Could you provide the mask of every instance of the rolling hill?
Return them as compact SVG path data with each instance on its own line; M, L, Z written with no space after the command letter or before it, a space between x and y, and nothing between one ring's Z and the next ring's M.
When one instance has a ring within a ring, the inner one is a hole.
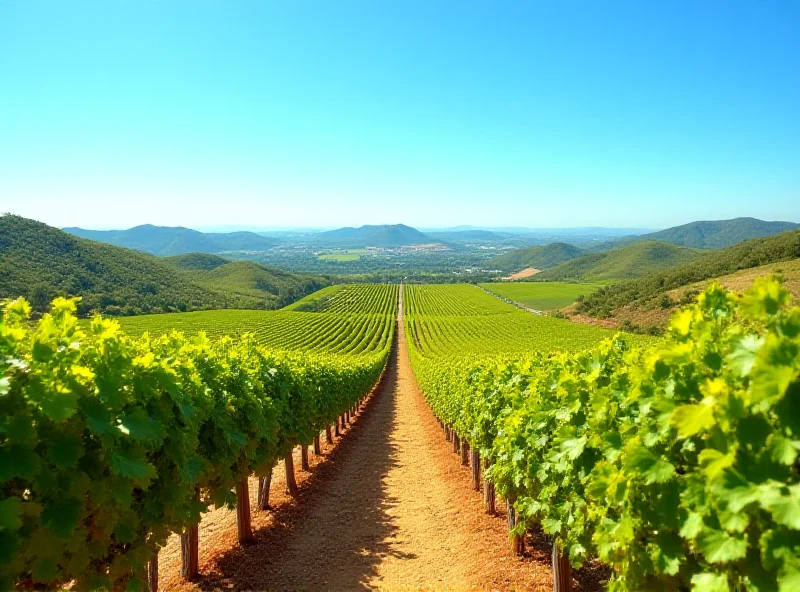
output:
M190 254L165 259L170 263L185 271L195 283L216 292L220 291L251 303L247 308L262 308L254 304L266 301L271 303L270 308L278 308L299 299L328 285L327 279L321 276L297 274L266 266L248 260L230 261L214 255L200 254Z
M432 239L414 228L401 224L394 225L365 225L357 228L347 227L320 233L314 236L313 240L314 244L325 246L354 247L396 247L432 243Z
M790 222L774 221L764 221L753 218L742 217L728 220L708 221L699 221L663 230L634 237L626 237L605 243L592 250L599 251L618 248L645 241L659 241L692 248L707 249L720 249L729 247L746 240L776 235L794 229L800 228L798 224Z
M678 264L688 262L702 256L703 251L655 241L648 241L627 246L607 252L586 254L535 275L535 280L612 280L637 277L654 271L671 267Z
M565 243L552 243L547 245L537 245L512 251L486 261L484 265L493 266L505 271L515 271L530 267L538 269L547 269L584 255L584 251L572 245Z
M51 299L57 296L80 296L79 313L84 316L95 310L110 315L119 315L221 308L246 308L269 309L285 305L325 283L324 278L283 272L260 266L257 271L250 267L258 264L241 265L216 257L218 265L211 268L191 269L187 261L200 260L203 256L178 260L163 259L144 253L80 238L38 222L12 215L2 215L0 219L0 299L26 296L37 311L47 310Z
M150 225L142 225L126 230L113 230L105 231L89 230L73 227L62 230L79 237L146 252L159 256L166 256L190 253L217 253L229 251L264 251L276 245L278 241L252 232L206 233L182 227L166 227Z
M702 282L706 283L712 278L717 278L760 267L800 259L800 230L794 230L775 236L748 240L728 248L709 252L690 262L647 274L641 277L610 285L587 297L577 308L580 313L599 319L614 318L623 309L647 310L656 307L670 308L685 295L674 291Z

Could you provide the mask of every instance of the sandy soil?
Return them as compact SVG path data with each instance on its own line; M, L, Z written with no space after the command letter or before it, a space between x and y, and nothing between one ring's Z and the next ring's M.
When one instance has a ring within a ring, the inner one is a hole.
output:
M351 427L319 457L311 456L311 472L297 472L301 492L296 500L284 494L283 470L276 469L271 490L272 512L253 512L255 543L243 547L236 543L235 513L221 508L205 516L200 528L200 577L188 583L179 577L179 542L177 537L161 552L160 587L169 590L524 590L552 590L548 545L543 536L528 536L526 557L513 557L508 544L506 520L502 513L489 517L483 512L481 496L470 488L469 468L461 466L418 390L411 371L401 322L398 337L384 380ZM596 573L578 574L577 590L596 590ZM251 499L255 504L256 480L251 478Z
M532 267L528 267L518 272L514 273L500 279L511 281L531 277L541 272L542 270Z

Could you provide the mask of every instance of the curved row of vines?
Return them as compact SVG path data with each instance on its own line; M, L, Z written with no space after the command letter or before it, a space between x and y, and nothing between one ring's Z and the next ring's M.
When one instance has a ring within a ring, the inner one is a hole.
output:
M734 294L714 285L701 294L696 304L677 312L663 341L633 344L624 336L602 339L584 351L548 352L546 341L533 352L496 356L476 355L488 348L431 354L420 347L436 339L412 340L412 363L418 381L435 414L491 464L485 475L512 504L520 519L517 534L537 522L576 567L595 556L613 568L608 590L800 591L800 311L777 280L761 280L745 294ZM416 294L417 309L406 321L412 329L434 331L445 326L426 316L423 298ZM559 334L570 333L566 320ZM459 324L451 317L448 332Z
M97 317L87 326L75 319L75 301L56 299L50 312L32 324L29 305L22 299L6 305L0 319L0 589L54 587L69 583L72 590L120 589L141 590L146 586L146 564L171 535L196 525L210 505L235 504L234 487L248 474L264 475L297 444L307 444L372 389L386 363L394 329L392 315L383 315L377 330L367 314L362 326L351 329L365 344L356 355L339 355L323 351L271 351L259 346L252 336L210 340L202 333L191 338L175 332L158 337L129 338L121 332L118 322Z

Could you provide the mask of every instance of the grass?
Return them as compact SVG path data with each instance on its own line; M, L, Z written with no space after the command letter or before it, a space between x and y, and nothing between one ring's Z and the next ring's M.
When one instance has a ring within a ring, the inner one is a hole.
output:
M598 283L584 283L580 284L572 283L550 282L532 283L527 282L523 283L492 283L480 284L483 288L498 295L536 310L550 310L562 308L571 304L580 296L590 294L603 285Z
M318 256L318 260L322 261L345 262L349 262L356 261L360 259L360 255L351 253L337 253L335 254L324 254Z

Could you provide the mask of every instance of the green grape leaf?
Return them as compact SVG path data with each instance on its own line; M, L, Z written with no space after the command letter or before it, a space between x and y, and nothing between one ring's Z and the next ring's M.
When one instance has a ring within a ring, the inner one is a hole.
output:
M763 346L765 338L750 334L744 337L738 341L733 351L725 357L732 370L742 377L747 376L750 372L755 364L759 349Z
M716 574L705 572L693 575L691 580L692 584L692 592L730 592L727 577L723 574Z
M680 535L686 539L693 539L697 537L700 532L704 529L704 522L702 516L695 512L690 512L680 529Z
M111 456L112 460L112 469L115 474L132 479L136 483L144 486L150 482L157 474L155 467L147 461L143 454L134 454L130 453L126 454L121 451L114 451Z
M753 402L756 403L764 401L770 403L782 397L785 392L794 378L795 370L790 366L771 364L759 364L754 370L751 375L750 391Z
M690 437L713 426L715 422L712 406L704 404L689 404L679 406L674 410L670 420L672 425L678 430L678 437L682 439Z
M62 422L71 417L77 410L77 405L78 397L76 393L70 392L48 392L40 402L40 406L42 411L47 418L55 422Z
M79 436L63 434L55 436L51 438L47 448L48 456L55 466L60 469L64 470L76 467L79 459L84 455L84 449L82 440Z
M81 513L82 506L81 502L75 499L64 499L46 506L42 513L42 523L51 531L58 536L62 538L67 538L72 535L78 523Z
M770 456L775 462L789 466L793 465L798 456L798 450L800 450L800 440L791 440L778 434L773 434L769 440L768 445L770 449Z
M38 583L48 584L58 579L60 575L59 567L57 563L52 557L45 556L36 558L31 565L31 575L33 580Z
M675 473L675 467L669 462L652 454L648 449L640 445L635 445L630 447L625 458L625 467L627 471L641 474L647 484L667 482Z
M800 484L788 487L788 495L783 495L770 499L767 503L767 508L772 514L774 520L779 524L786 526L795 530L800 530Z
M709 531L697 540L697 548L705 557L710 563L725 563L743 558L747 552L748 544L746 539L734 537L722 531Z
M157 442L163 439L164 435L164 428L159 422L149 417L143 409L136 409L135 411L125 414L120 421L119 430L133 439L148 442Z
M0 501L0 530L16 530L22 526L22 500L17 497L11 497Z

